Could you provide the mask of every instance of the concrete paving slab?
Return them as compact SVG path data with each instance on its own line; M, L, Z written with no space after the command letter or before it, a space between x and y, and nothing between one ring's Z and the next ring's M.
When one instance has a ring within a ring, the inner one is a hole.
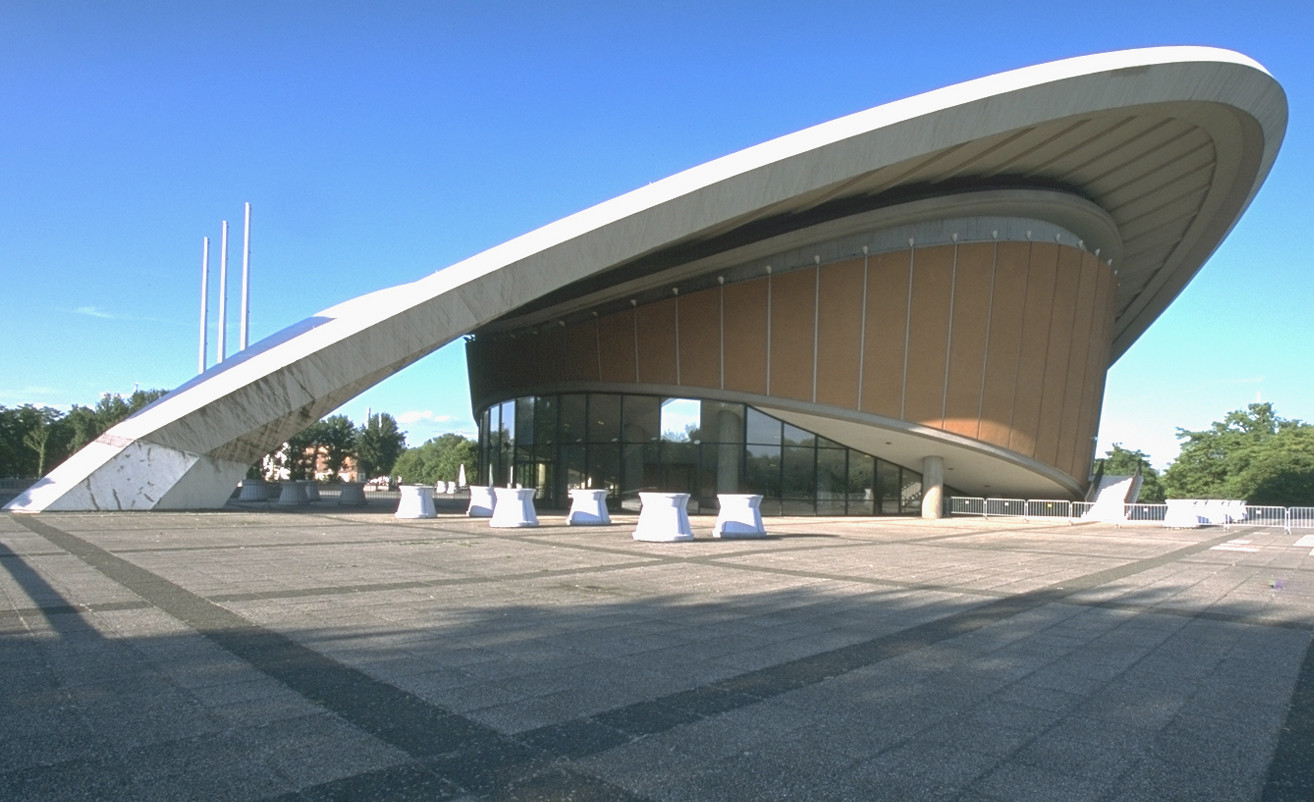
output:
M0 515L0 799L28 799L845 799L1314 799L1314 558L1281 529L1073 526L1004 521L816 518L773 518L764 541L713 540L711 519L693 518L694 542L652 544L632 540L634 516L618 515L611 526L579 528L547 513L536 530L496 530L458 514L400 522L378 504L363 511L236 505L218 513ZM1253 551L1214 548L1242 538Z

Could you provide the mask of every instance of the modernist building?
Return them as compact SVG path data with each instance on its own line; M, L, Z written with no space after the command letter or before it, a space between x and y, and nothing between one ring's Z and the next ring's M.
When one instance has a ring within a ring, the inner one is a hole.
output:
M1161 48L1084 57L992 76L844 117L713 161L563 219L422 279L336 306L228 360L111 431L9 506L19 510L220 506L249 465L295 431L448 341L465 335L486 481L537 486L548 503L561 502L568 486L607 486L622 505L642 488L691 492L699 504L728 489L763 492L767 511L861 514L937 511L945 487L976 495L1075 498L1086 488L1107 369L1174 299L1234 225L1265 179L1284 136L1287 112L1283 91L1257 63L1235 53L1205 48Z

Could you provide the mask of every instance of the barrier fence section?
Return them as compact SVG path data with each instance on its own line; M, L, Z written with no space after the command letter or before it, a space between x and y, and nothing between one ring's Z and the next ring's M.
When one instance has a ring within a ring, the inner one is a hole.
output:
M1094 502L1074 502L1065 500L992 498L953 496L948 499L950 516L1008 517L1030 519L1059 519L1074 522L1086 517L1094 506ZM1314 507L1287 507L1247 505L1241 502L1230 502L1225 515L1198 516L1202 524L1223 524L1225 529L1234 526L1280 527L1289 532L1296 529L1314 529ZM1123 505L1123 522L1163 523L1167 516L1168 504L1133 503Z
M1124 505L1124 519L1129 522L1161 522L1165 520L1167 513L1167 504L1133 503Z
M1068 519L1072 517L1071 502L1060 500L1027 500L1025 510L1025 518L1059 518Z
M1022 499L994 498L986 498L985 502L986 508L986 517L1025 517L1026 505L1026 500Z
M1287 523L1287 508L1275 506L1252 506L1248 505L1240 509L1225 524L1225 529L1235 526L1255 526L1288 528Z
M950 516L986 516L985 498L951 496L949 500L950 504Z
M1287 509L1287 521L1286 528L1288 532L1294 529L1314 529L1314 507L1292 507Z

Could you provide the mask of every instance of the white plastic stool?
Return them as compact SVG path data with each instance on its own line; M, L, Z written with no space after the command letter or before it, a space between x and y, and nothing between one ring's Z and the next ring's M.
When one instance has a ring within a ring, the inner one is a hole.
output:
M303 505L308 503L308 499L306 498L304 486L299 481L293 480L285 480L280 483L281 490L277 503L281 505Z
M367 502L363 489L364 487L364 482L345 482L340 485L341 488L337 504L344 506L365 506Z
M394 517L401 519L410 519L433 518L437 516L433 501L433 488L426 485L401 485L399 504Z
M568 492L572 500L572 505L567 517L567 525L607 525L611 523L605 501L608 491L604 489L573 489Z
M538 527L539 524L533 503L536 488L494 488L495 505L489 526L499 528Z
M766 535L759 507L764 496L752 494L717 494L720 509L712 535L717 538L760 538Z
M492 488L487 486L469 486L470 497L467 515L471 517L491 517L494 513L496 498Z
M268 492L265 483L260 479L243 479L241 486L238 501L266 501L268 497Z
M689 493L668 493L640 492L641 507L636 529L632 535L635 540L658 542L669 542L694 540L687 512L687 505L690 497Z

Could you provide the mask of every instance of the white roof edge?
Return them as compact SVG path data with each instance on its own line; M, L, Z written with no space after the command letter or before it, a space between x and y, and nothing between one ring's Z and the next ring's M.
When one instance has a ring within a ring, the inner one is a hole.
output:
M1231 50L1204 46L1168 46L1133 49L1088 55L1034 65L969 80L842 116L713 159L588 207L520 235L436 271L420 283L446 271L461 271L463 280L493 271L616 221L771 164L837 142L959 106L1067 80L1124 70L1174 64L1197 63L1228 64L1253 69L1271 78L1271 74L1255 60Z

